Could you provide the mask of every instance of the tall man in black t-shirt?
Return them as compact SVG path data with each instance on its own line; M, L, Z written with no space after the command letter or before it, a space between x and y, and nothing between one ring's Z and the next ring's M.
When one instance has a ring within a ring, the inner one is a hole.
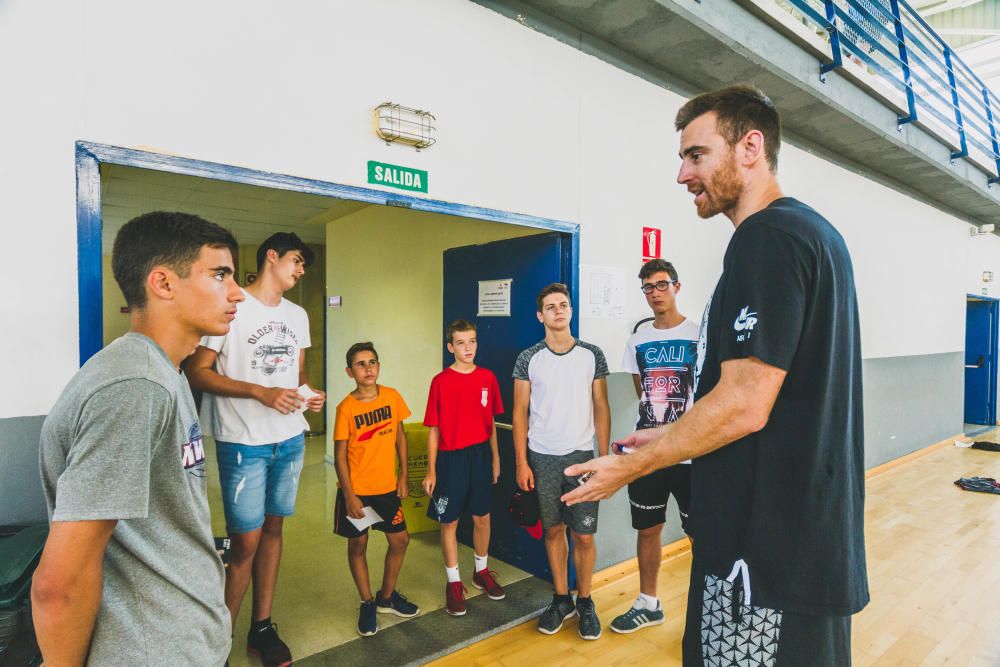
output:
M651 471L692 457L690 525L694 548L684 645L684 664L850 665L850 617L869 602L863 532L864 483L860 333L852 263L843 238L823 217L802 202L783 196L776 175L781 120L767 96L750 86L736 86L695 97L681 108L674 124L681 134L679 181L694 195L698 214L705 219L722 212L736 227L724 258L723 272L704 316L699 346L696 403L678 421L659 428L636 432L619 443L635 449L632 454L599 458L567 469L567 476L595 472L586 484L563 497L567 503L605 499L628 482Z

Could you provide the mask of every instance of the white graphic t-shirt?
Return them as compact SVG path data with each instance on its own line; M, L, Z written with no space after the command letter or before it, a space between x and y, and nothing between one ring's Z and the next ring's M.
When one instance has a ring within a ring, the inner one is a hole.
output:
M681 324L668 329L658 329L651 325L644 326L631 336L627 342L622 363L624 371L640 376L641 393L636 429L654 428L677 420L693 403L695 387L695 368L700 330L699 324L686 318Z
M266 306L244 290L245 301L239 304L236 316L227 335L202 338L201 344L217 352L216 371L223 376L268 387L298 388L300 351L311 346L308 317L303 308L283 298L278 306ZM301 413L284 414L253 399L217 396L205 393L202 420L217 440L248 445L262 445L280 442L303 432L309 426Z

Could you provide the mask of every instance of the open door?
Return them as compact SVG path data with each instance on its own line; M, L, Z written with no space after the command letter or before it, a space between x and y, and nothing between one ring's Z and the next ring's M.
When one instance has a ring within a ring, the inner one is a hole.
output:
M493 371L498 380L505 413L497 417L501 474L494 493L490 554L541 578L551 579L543 542L532 538L512 521L507 512L507 506L516 486L512 433L510 429L513 400L513 367L518 354L544 337L543 326L537 321L535 298L542 287L553 282L568 283L570 279L571 241L569 236L557 233L549 233L451 249L444 252L443 331L451 321L461 318L476 322L479 342L476 364ZM471 545L471 520L465 517L459 522L459 541ZM443 344L443 367L453 361ZM572 333L578 335L577 323L574 317Z
M997 375L997 301L971 298L967 300L967 315L965 361L965 422L971 424L996 425Z

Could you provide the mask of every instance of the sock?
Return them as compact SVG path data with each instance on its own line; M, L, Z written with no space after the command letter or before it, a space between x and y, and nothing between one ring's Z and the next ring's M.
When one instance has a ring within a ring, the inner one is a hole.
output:
M640 593L639 598L644 604L646 609L652 611L656 611L660 609L660 602L658 598L654 596L650 596L642 593Z
M474 553L475 567L475 572L479 572L487 569L488 556L480 556Z
M268 618L257 621L252 621L250 628L251 633L259 630L270 625L271 621L270 617L266 617Z
M457 582L461 581L459 570L459 568L457 565L454 567L445 567L448 582L450 583Z

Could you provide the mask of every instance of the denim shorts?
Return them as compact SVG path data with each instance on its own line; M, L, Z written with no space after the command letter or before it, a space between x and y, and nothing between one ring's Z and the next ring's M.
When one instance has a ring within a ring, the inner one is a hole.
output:
M281 442L263 445L247 445L217 441L217 456L224 510L228 533L239 534L250 532L263 527L265 514L283 517L293 515L297 492L304 456L304 434L299 434Z

